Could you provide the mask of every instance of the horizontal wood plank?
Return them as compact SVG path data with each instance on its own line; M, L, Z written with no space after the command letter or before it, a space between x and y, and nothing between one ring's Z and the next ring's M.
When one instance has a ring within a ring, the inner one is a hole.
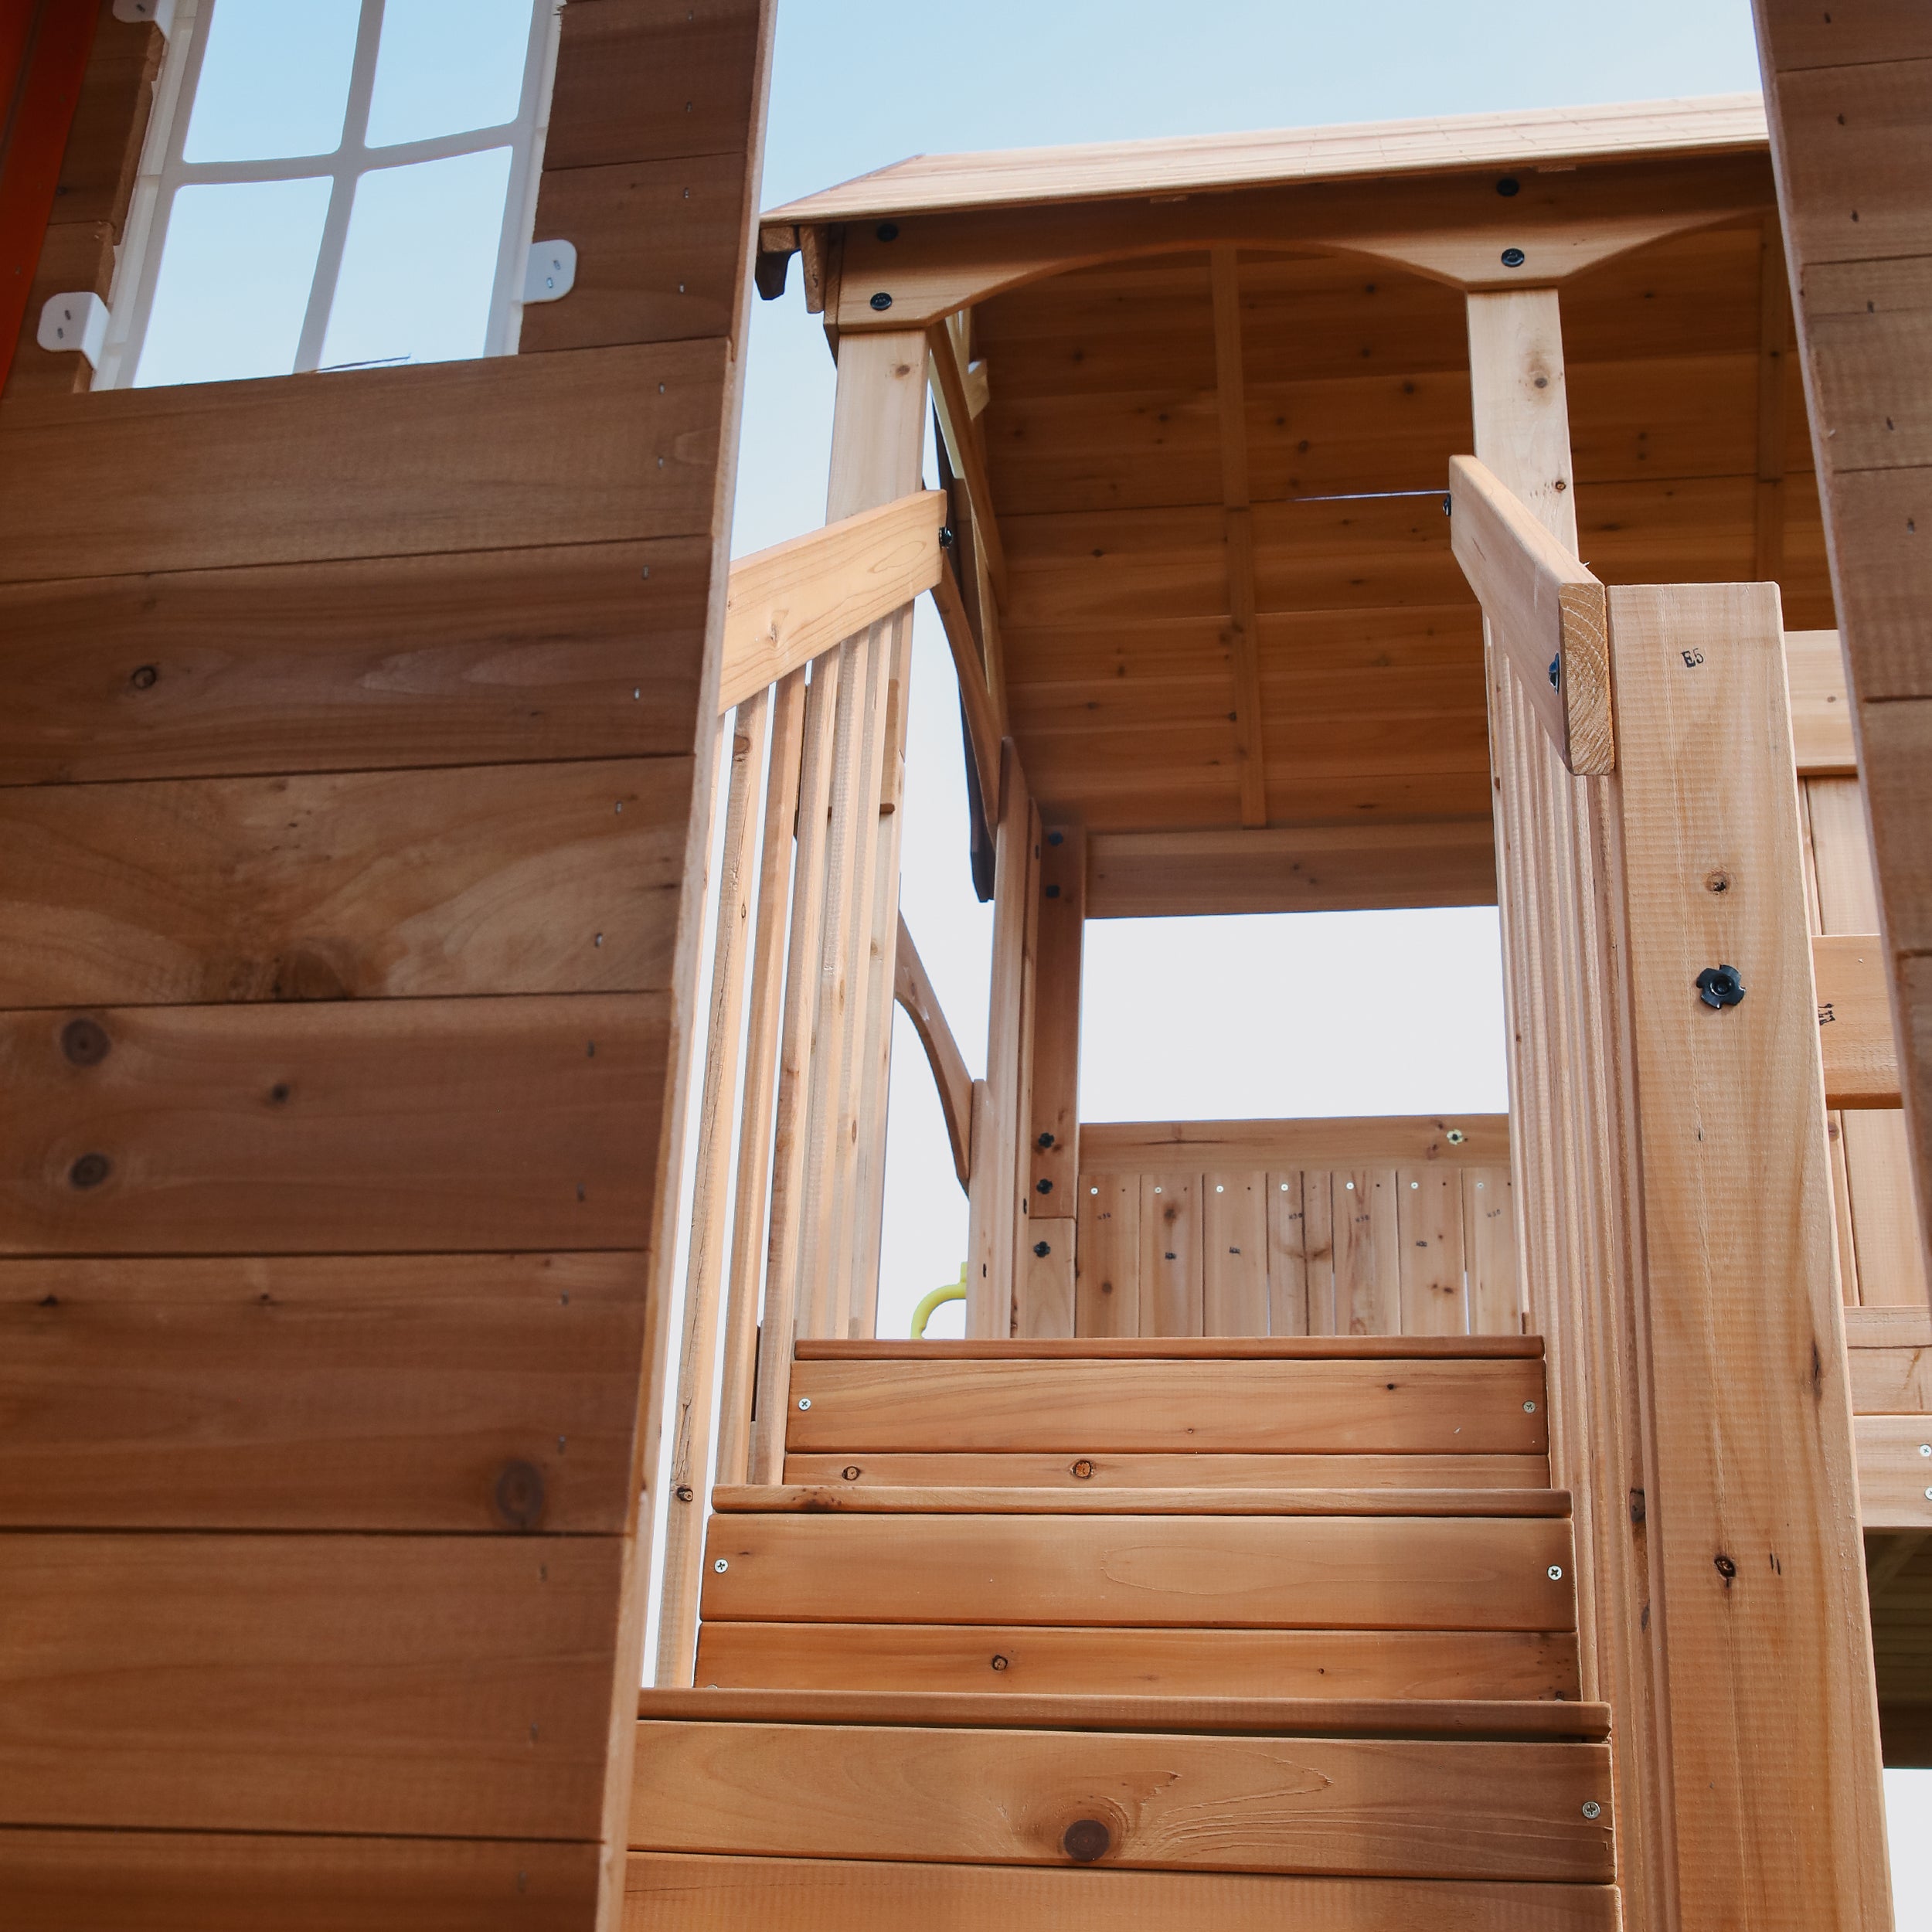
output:
M1467 1336L1295 1335L1274 1336L1119 1336L900 1340L872 1338L800 1338L795 1346L796 1360L818 1362L1059 1361L1463 1360L1539 1359L1544 1353L1543 1338L1532 1335L1480 1335Z
M1932 1414L1932 1340L1889 1346L1849 1348L1848 1359L1854 1413L1857 1415Z
M793 1369L787 1447L799 1451L1056 1450L1073 1454L1158 1451L1539 1454L1547 1448L1541 1362L1475 1360L1111 1362L988 1362L890 1363L798 1362Z
M689 758L379 773L20 787L0 793L0 1007L658 991L669 987L696 767Z
M701 1685L772 1689L1021 1692L1054 1697L1133 1691L1158 1698L1233 1697L1575 1699L1580 1695L1576 1637L1566 1632L1381 1631L1240 1631L1224 1629L712 1621L700 1628L696 1682Z
M1900 1105L1900 1069L1884 949L1877 934L1815 936L1812 940L1813 968L1828 1109L1896 1108Z
M1093 1172L1127 1172L1199 1165L1203 1170L1293 1169L1312 1167L1413 1166L1436 1161L1478 1167L1506 1165L1509 1158L1509 1117L1505 1114L1474 1114L1451 1117L1369 1116L1269 1121L1161 1122L1082 1122L1082 1165Z
M715 1515L709 1524L702 1615L727 1621L1136 1624L1177 1627L1553 1630L1574 1627L1570 1526L1563 1521L1344 1518L1155 1519L877 1516Z
M145 572L706 534L711 524L726 367L725 345L713 340L199 385L103 391L0 404L0 526L9 530L0 581L26 582Z
M10 1102L0 1122L0 1253L235 1253L637 1248L648 1239L668 1045L669 1000L661 995L590 995L563 998L310 1002L292 1005L103 1009L72 1018L60 1012L0 1014L0 1077Z
M1608 1750L1600 1744L1181 1736L664 1720L641 1725L629 1835L632 1849L1053 1866L1075 1862L1064 1842L1075 1819L1097 1821L1098 1859L1109 1868L1263 1871L1602 1882L1612 1879ZM1581 1806L1593 1800L1604 1815L1587 1821Z
M1135 1489L1117 1488L900 1487L836 1482L815 1485L719 1485L713 1492L713 1509L727 1512L781 1512L802 1514L1080 1514L1153 1517L1171 1515L1221 1516L1349 1515L1526 1518L1569 1516L1570 1492L1554 1490L1355 1489L1330 1488L1223 1490L1209 1487Z
M0 713L0 784L691 753L697 737L698 695L712 560L708 538L192 571L0 587L12 694Z
M1858 1414L1855 1421L1860 1518L1865 1529L1932 1529L1932 1417L1910 1413L1903 1415Z
M0 1612L0 1822L44 1825L595 1839L598 1835L624 1552L622 1539L15 1534L5 1538L7 1581Z
M0 1261L0 1526L54 1528L623 1532L630 1510L638 1372L646 1333L642 1261L631 1253Z
M1134 1692L1094 1695L1037 1695L999 1688L968 1692L847 1689L820 1691L703 1686L645 1687L638 1696L638 1716L645 1722L934 1726L941 1725L1027 1730L1432 1738L1463 1736L1522 1743L1535 1740L1602 1742L1611 1735L1611 1709L1604 1703L1528 1699L1438 1699L1420 1708L1408 1698L1303 1697L1270 1694L1195 1698Z
M1856 775L1857 764L1843 657L1836 631L1788 631L1785 635L1786 662L1794 753L1800 777Z
M1013 1932L1146 1932L1146 1928L1206 1923L1219 1932L1616 1932L1622 1920L1614 1886L1146 1872L1114 1872L992 1866L932 1866L883 1861L799 1860L632 1852L628 1862L626 1932L736 1932L760 1923L784 1925L788 1932L897 1932L915 1924L930 1932L979 1932L995 1924Z
M151 1832L0 1829L0 1867L6 1872L9 1932L338 1932L352 1924L359 1932L580 1932L594 1914L601 1852L596 1845L505 1841Z
M1487 820L1182 832L1107 832L1090 838L1087 915L1090 918L1196 916L1496 903L1493 833ZM1138 740L1145 759L1147 740Z
M1448 1454L1375 1455L1156 1454L1074 1457L1046 1454L989 1451L976 1454L869 1452L855 1460L835 1454L793 1454L785 1458L784 1481L794 1484L1051 1488L1194 1488L1278 1489L1294 1488L1532 1489L1549 1486L1548 1458L1537 1455Z

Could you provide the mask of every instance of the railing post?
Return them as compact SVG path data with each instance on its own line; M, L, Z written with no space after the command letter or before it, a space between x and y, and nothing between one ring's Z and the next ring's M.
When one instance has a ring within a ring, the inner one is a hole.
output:
M1636 1101L1634 1148L1641 1200L1651 1474L1645 1498L1651 1558L1650 1636L1664 1712L1656 1770L1674 1843L1674 1923L1808 1932L1883 1932L1890 1923L1876 1712L1842 1315L1834 1284L1828 1158L1778 591L1757 583L1613 590L1610 617L1621 738L1617 775ZM1699 976L1728 966L1742 982L1741 1000L1718 1005L1700 997Z

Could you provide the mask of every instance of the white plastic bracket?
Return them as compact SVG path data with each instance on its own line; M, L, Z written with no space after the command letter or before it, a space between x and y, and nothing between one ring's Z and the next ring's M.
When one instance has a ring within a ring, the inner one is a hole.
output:
M521 299L526 304L556 301L570 293L573 286L577 264L577 252L573 243L563 240L533 242L530 248Z
M91 366L97 366L110 320L109 308L100 295L91 291L56 294L44 304L37 327L36 340L40 349L55 352L80 352Z
M113 0L112 13L115 19L131 24L155 24L165 38L172 29L175 0Z

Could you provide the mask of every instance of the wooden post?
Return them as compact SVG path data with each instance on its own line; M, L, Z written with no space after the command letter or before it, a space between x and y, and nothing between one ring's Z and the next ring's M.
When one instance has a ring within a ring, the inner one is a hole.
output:
M1552 1406L1552 1474L1575 1498L1583 1695L1609 1699L1618 1710L1617 1844L1627 1923L1634 1932L1670 1927L1665 1827L1651 1768L1657 1751L1651 1658L1643 1636L1648 1601L1635 1282L1639 1258L1628 1140L1631 1105L1627 1023L1614 971L1615 933L1622 909L1616 816L1604 781L1570 777L1515 665L1486 635L1492 760L1512 1110L1512 1192L1531 1327L1546 1338ZM1577 531L1557 295L1547 288L1470 295L1468 304L1475 454L1573 553Z
M656 1682L668 1685L692 1682L703 1532L708 1509L725 1224L743 1015L743 968L758 824L755 808L766 736L769 698L762 692L739 707L732 725L730 772L716 914L716 937L679 1371L667 1484L668 1495L665 1551L661 1587Z
M1652 1556L1651 1634L1668 1721L1658 1734L1675 1846L1676 1924L1878 1932L1890 1924L1877 1723L1846 1364L1832 1264L1832 1209L1778 594L1774 585L1723 585L1613 590L1611 629L1621 732L1619 779L1645 1260L1654 1474L1645 1499ZM1742 1002L1717 1009L1699 998L1699 975L1725 964L1742 977Z

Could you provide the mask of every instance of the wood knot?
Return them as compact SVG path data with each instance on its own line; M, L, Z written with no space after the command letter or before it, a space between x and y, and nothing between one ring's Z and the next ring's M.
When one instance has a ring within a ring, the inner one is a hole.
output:
M102 1026L92 1018L81 1017L72 1019L63 1027L60 1038L63 1053L73 1066L86 1068L98 1065L109 1054L111 1042Z
M498 1475L492 1495L495 1512L505 1527L519 1531L529 1531L539 1526L544 1515L546 1501L545 1482L539 1469L528 1461L514 1461L506 1464Z

